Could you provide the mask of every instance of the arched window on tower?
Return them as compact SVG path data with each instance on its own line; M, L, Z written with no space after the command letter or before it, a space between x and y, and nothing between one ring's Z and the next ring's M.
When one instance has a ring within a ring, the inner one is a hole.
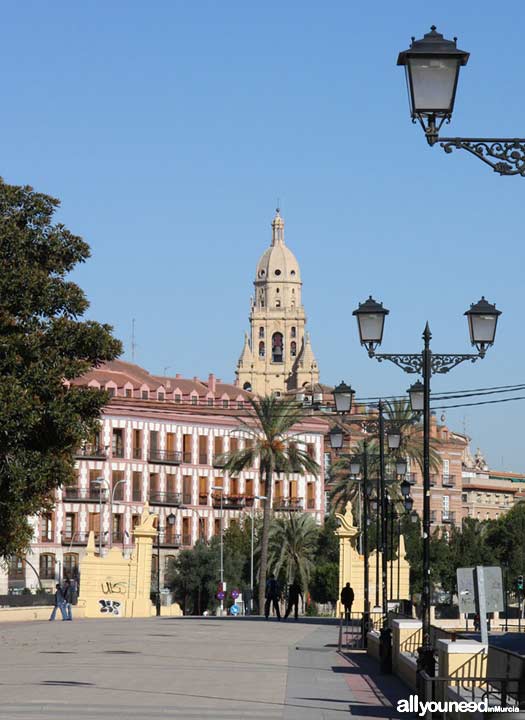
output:
M243 385L243 389L247 391L251 392L252 388L251 383L247 382L246 381Z
M262 340L259 344L259 357L263 358L265 355L265 344Z
M275 332L272 337L272 362L280 363L283 362L283 336L280 332Z
M259 327L259 338L264 338L264 327Z
M294 341L292 341L290 347L291 358L292 357L296 357L297 352L296 347L296 342Z
M263 289L261 289L259 295L259 301L260 307L264 307L265 305L265 294Z
M291 338L296 338L296 328L297 327L293 326L291 328Z

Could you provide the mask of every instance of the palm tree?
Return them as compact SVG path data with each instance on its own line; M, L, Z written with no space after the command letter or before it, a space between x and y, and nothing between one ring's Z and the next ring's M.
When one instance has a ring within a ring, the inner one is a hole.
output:
M415 461L423 473L423 428L421 424L415 422L416 417L407 398L385 402L385 406L386 410L385 414L387 422L392 426L399 430L401 434L401 441L398 453L401 456L407 457ZM437 472L441 466L441 459L439 454L436 449L440 445L439 440L435 438L431 438L430 453L430 468Z
M275 518L270 525L268 553L268 563L277 576L284 575L287 585L296 580L304 591L307 589L310 577L314 566L319 530L313 517L309 513L299 514L290 513L288 517Z
M274 396L258 398L249 398L249 419L240 419L242 432L252 440L251 444L237 451L224 454L224 469L235 475L247 468L253 467L256 459L259 459L260 477L265 479L266 499L264 505L259 574L259 610L264 606L268 551L269 532L273 493L273 478L276 473L307 473L317 475L320 469L318 464L301 445L305 445L298 439L298 434L290 432L303 419L303 408L299 403L280 400Z
M365 453L365 442L361 439L355 447L351 448L351 452L347 455L341 457L332 464L330 472L330 481L334 483L329 492L329 498L335 511L343 511L348 501L353 502L358 498L360 504L362 485L362 480L350 475L350 464L356 460L360 461L362 467L362 460ZM377 440L367 441L366 448L368 471L368 489L375 487L377 477L379 473L379 450Z

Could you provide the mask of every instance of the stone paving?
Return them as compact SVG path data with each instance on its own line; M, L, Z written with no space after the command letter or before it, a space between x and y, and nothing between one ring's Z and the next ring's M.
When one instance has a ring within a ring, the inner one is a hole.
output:
M0 625L0 720L58 720L74 718L80 720L138 720L215 718L221 719L338 720L344 717L365 718L409 718L394 711L397 698L408 696L408 690L396 680L377 675L377 664L359 652L346 657L337 653L337 626L307 620L298 623L250 618L152 618L143 620L118 619L14 623Z

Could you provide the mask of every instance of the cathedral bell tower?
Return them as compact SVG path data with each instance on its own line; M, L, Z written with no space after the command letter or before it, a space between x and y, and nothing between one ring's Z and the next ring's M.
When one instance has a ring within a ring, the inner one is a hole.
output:
M319 382L319 371L311 346L309 336L305 329L306 317L301 298L302 285L298 261L284 242L284 223L278 208L272 223L272 245L264 252L257 265L254 283L255 294L251 301L250 324L250 333L246 335L243 349L237 365L236 373L238 385L259 395L280 394Z

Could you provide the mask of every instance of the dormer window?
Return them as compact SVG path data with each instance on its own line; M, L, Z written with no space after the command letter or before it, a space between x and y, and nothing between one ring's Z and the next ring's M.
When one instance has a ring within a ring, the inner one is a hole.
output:
M125 395L127 398L131 398L132 396L132 390L130 388L126 388L125 391Z
M182 396L180 394L176 394L174 398L176 404L180 404L182 400Z
M208 397L207 402L208 406L213 406L213 399L212 397Z
M159 391L157 395L159 401L164 401L165 399L165 393L160 391Z
M222 402L223 408L228 408L229 406L229 400L224 398Z
M147 390L142 390L141 393L141 399L146 400L150 399L149 398L149 391Z
M198 396L196 395L192 395L191 400L191 404L193 405L197 405Z
M115 392L115 388L113 387L108 387L107 390L108 393L110 398L112 398L114 397L116 393Z

